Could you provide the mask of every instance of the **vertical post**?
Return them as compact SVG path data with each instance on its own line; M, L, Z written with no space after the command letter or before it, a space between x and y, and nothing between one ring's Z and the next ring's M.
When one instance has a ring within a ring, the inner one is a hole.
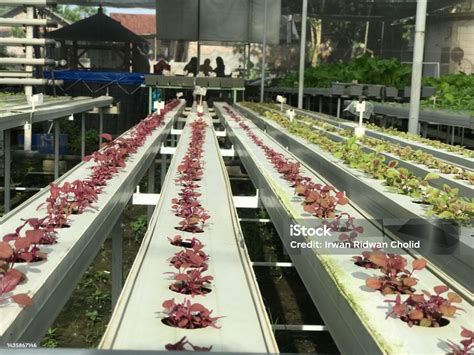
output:
M85 156L85 113L82 113L81 116L81 158L82 160Z
M156 156L153 156L153 159L151 164L148 170L148 179L147 186L148 184L147 191L149 193L154 193L155 191L155 172L156 166L155 164ZM155 206L147 206L147 215L148 221L150 221L154 210Z
M383 46L385 31L385 21L382 21L381 37L380 40L380 56L384 55L383 54Z
M267 35L268 11L268 0L265 0L264 5L264 30L263 34L262 53L262 57L261 64L262 68L261 73L261 79L260 98L260 102L264 102L264 94L265 80L266 58Z
M166 171L167 165L166 161L167 159L167 155L165 154L161 154L161 188L163 188L165 179L166 177Z
M338 96L337 101L337 118L340 118L341 104L341 98L342 97Z
M103 126L103 109L101 108L99 108L99 148L103 147L102 146L102 142Z
M122 226L123 216L121 213L112 231L112 309L114 309L116 305L122 289L123 283L123 230Z
M33 50L34 50L33 46L29 45L25 48L26 59L32 59L33 57ZM33 30L34 32L34 30L33 26L26 26L26 38L29 39L33 39L34 35ZM34 19L34 7L30 6L29 5L26 9L27 18L30 19ZM33 92L33 88L30 84L24 87L25 96L32 96ZM33 72L33 66L29 65L25 65L25 71L28 72ZM28 132L25 132L25 141L26 143L26 133ZM26 144L25 143L25 148L26 148Z
M3 131L4 137L4 215L10 211L10 196L11 192L10 188L11 162L11 129L7 129Z
M307 16L308 0L303 0L301 32L300 55L299 71L298 94L298 109L303 109L304 79L305 62L306 44L306 28Z
M319 112L322 113L323 96L321 96L323 95L319 96Z
M152 113L153 107L153 90L152 86L149 86L149 108L148 113Z
M410 108L409 113L408 132L414 134L418 134L418 127L420 106L421 90L421 84L423 65L423 61L425 33L427 6L427 0L418 0L417 2L414 49L412 72Z
M201 53L200 44L200 33L201 13L201 2L202 1L198 0L197 21L198 19L197 28L197 67L196 72L198 75L200 68Z
M55 180L59 178L59 147L60 127L59 120L55 120L54 123L54 178Z

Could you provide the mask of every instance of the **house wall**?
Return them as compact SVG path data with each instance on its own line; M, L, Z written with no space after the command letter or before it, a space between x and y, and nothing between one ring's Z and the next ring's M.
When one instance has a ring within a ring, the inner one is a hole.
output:
M473 19L468 20L446 21L428 24L426 33L425 52L425 62L440 62L440 75L464 72L468 74L474 73L474 12ZM451 53L452 49L457 47L461 48L464 52L464 57L462 61L458 62L454 62L451 58Z

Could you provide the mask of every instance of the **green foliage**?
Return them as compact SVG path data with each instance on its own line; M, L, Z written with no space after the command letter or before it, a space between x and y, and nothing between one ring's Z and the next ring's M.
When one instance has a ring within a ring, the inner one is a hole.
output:
M445 185L444 191L428 186L430 181L439 178L437 174L429 173L423 178L416 176L406 168L397 167L397 161L385 162L385 158L379 154L383 149L383 144L379 145L374 153L365 153L358 143L357 138L351 135L347 141L334 142L324 130L314 131L312 125L308 126L307 122L296 120L290 123L289 119L277 112L267 110L264 105L249 103L242 104L267 118L278 123L290 133L301 137L327 151L335 157L340 159L352 168L362 171L373 178L383 181L389 190L395 193L406 195L420 200L431 207L427 212L427 216L434 216L464 225L472 225L474 218L474 200L458 196L458 190Z
M96 310L87 310L85 313L86 317L90 320L94 322L102 320L101 319L101 318L98 311Z
M374 58L366 55L345 63L334 63L322 64L314 68L307 68L305 71L305 87L330 87L332 82L351 82L355 80L360 83L374 84L390 86L401 88L410 84L411 74L411 66L401 63L395 59L384 59ZM290 73L278 83L282 86L291 87L297 86L298 81L298 73Z
M146 232L148 225L147 215L143 215L141 216L140 216L135 220L130 223L130 227L133 232L134 232L135 236L135 241L141 240L139 239L142 238Z
M68 135L69 145L69 149L71 153L76 154L80 154L81 146L81 132L78 123L75 121L70 121L64 118L60 120L61 133ZM85 131L85 142L86 152L95 150L99 144L99 135L97 131L93 129L90 129Z
M424 78L423 83L428 86L433 86L436 90L436 100L426 100L422 103L424 107L441 108L456 111L467 111L474 114L474 74L468 75L461 73L462 74L446 75L438 79L434 78Z
M49 328L47 333L41 342L41 347L48 348L55 348L59 345L58 344L56 337L57 328Z
M10 29L11 35L12 37L19 38L25 38L26 36L25 30L21 27L13 27Z
M58 5L56 11L57 13L67 20L71 22L75 22L90 16L97 13L97 7L80 6L62 5Z

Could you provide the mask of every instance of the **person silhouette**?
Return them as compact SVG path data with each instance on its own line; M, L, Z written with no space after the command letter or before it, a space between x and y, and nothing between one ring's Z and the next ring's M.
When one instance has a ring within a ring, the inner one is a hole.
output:
M217 77L225 77L225 67L223 59L220 56L216 58L216 68L214 69L214 73L215 73Z
M210 64L211 63L210 59L205 59L204 64L203 63L200 67L200 72L203 72L205 76L209 76L209 75L213 70L213 69Z
M188 63L184 68L184 72L185 71L187 75L191 73L195 76L197 76L198 67L197 69L198 64L197 57L192 57Z

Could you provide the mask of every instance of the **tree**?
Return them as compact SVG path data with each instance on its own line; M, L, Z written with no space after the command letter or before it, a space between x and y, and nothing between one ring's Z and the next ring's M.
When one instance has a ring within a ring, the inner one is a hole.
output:
M71 22L76 22L80 20L95 14L97 13L97 8L95 7L84 6L64 5L58 5L55 11L57 13L67 20Z

